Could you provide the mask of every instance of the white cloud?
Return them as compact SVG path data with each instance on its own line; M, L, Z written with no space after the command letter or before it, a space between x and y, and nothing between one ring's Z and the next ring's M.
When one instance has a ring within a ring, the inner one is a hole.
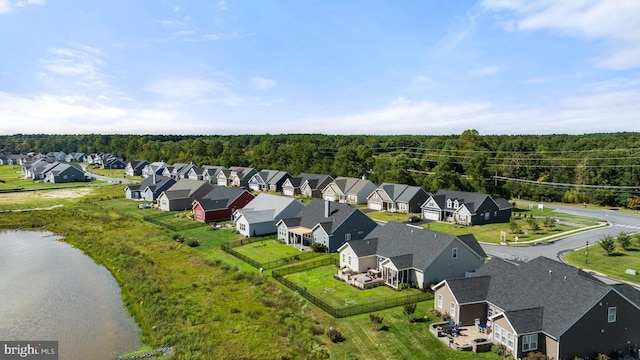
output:
M469 36L475 31L476 23L476 19L481 13L475 5L466 15L465 19L460 21L452 28L447 29L446 35L439 41L431 52L432 54L439 55L445 55L453 50Z
M252 78L251 78L249 83L250 87L251 87L257 90L268 90L276 86L277 82L274 80L262 77L254 77Z
M554 33L564 36L574 36L600 40L604 43L602 54L594 60L594 64L599 67L621 70L640 67L640 2L636 0L619 0L611 1L589 0L556 1L540 0L483 0L482 5L485 9L507 15L507 19L502 19L509 29L524 31L549 30Z
M9 12L15 7L20 8L25 7L29 5L44 5L46 0L21 0L17 1L7 0L0 0L0 14Z
M181 12L185 10L185 8L180 6L174 6L173 11L174 12Z
M225 0L219 0L218 2L218 6L219 10L224 11L228 9L228 8L227 4Z
M484 76L493 74L501 71L502 69L501 67L497 66L490 66L486 65L488 66L480 66L474 69L469 72L469 75L474 76Z
M99 57L103 54L101 50L85 45L79 45L74 48L54 48L49 50L50 57L40 61L45 72L41 73L46 77L50 77L55 76L75 79L75 83L84 87L101 88L109 87L101 68L105 66L104 61Z

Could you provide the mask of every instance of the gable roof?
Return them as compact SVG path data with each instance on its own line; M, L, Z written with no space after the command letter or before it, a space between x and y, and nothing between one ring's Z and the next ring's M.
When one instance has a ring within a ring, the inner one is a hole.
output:
M288 172L278 170L274 170L264 169L254 175L254 177L258 176L263 180L265 184L275 184L277 183L285 177L290 176Z
M202 197L202 199L196 200L201 206L205 211L212 210L221 209L225 209L229 207L234 201L244 193L250 193L244 189L229 187L214 187L211 191Z
M358 178L341 177L337 177L333 182L340 191L344 194L356 194L365 187L370 184L374 184L370 180Z
M173 186L164 191L165 196L170 200L175 199L181 199L188 198L195 192L204 187L213 187L210 183L200 180L188 180L185 179L177 181Z
M558 338L608 293L616 290L627 298L639 307L640 293L631 287L608 285L584 271L545 257L538 257L524 263L508 262L502 259L494 257L468 278L452 279L446 280L458 301L466 300L481 301L482 292L486 290L485 300L501 308L518 334L541 331ZM469 293L476 290L474 294Z
M394 222L389 222L384 225L378 225L365 239L359 240L353 240L348 242L357 255L374 253L391 259L397 267L401 264L406 265L407 258L400 257L411 254L412 256L410 265L403 268L412 267L422 270L426 269L452 242L461 241L459 237ZM484 258L487 255L483 252L477 256ZM471 250L475 251L473 246Z
M317 225L321 225L326 232L330 234L355 212L361 211L346 204L331 202L319 199L314 199L303 208L294 218L288 219L282 219L287 226L300 226L311 229ZM326 216L328 211L328 216Z
M313 189L317 189L319 185L323 183L327 178L332 178L328 175L324 174L304 173L300 173L298 177L299 179L300 177L300 182L298 186L302 186L306 182L310 188Z
M404 202L408 203L420 192L428 194L425 190L420 187L416 186L412 186L404 184L382 183L374 192L378 192L381 196L383 200L391 202Z
M298 202L301 206L305 206L295 198L265 193L259 193L256 197L246 204L244 208L236 210L236 213L246 218L248 222L253 223L272 221L279 214L294 202Z

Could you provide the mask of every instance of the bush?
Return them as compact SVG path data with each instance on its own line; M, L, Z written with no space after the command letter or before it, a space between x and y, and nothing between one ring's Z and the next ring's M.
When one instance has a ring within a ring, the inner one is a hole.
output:
M403 305L403 312L411 321L411 317L415 312L417 305L417 303L413 302L407 302L407 303Z
M617 239L620 245L623 249L627 251L631 249L631 245L632 239L631 241L631 236L623 231L621 231L617 237Z
M615 251L615 241L613 237L609 235L606 234L601 237L599 242L600 246L604 249L607 254L607 255L611 256Z
M330 327L327 333L327 335L332 342L334 343L338 343L344 341L345 339L341 332L340 332L333 327Z
M196 247L201 245L201 241L198 239L189 239L185 242L188 246L192 247Z
M315 242L311 244L311 248L316 252L327 252L328 248L324 245L319 243L315 243Z
M369 313L369 318L373 323L376 329L379 330L382 328L383 317L379 315L371 313L370 315Z

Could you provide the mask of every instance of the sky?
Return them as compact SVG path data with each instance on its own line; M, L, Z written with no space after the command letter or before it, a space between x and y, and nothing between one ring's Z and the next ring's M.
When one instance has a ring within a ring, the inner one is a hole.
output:
M640 1L636 0L347 0L119 0L97 1L75 0L0 0L0 135L22 134L279 134L286 133L451 135L473 128L481 134L576 134L640 130Z

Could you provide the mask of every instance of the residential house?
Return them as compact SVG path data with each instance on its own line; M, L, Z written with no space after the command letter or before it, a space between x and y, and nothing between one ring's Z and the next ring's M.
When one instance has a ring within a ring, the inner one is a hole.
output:
M123 159L116 157L113 156L103 159L103 169L125 169L126 165L126 164Z
M168 177L153 174L153 175L148 177L139 184L129 185L125 188L125 197L128 199L139 200L154 201L163 192L168 189L176 183L176 181Z
M56 162L52 165L50 169L44 173L44 181L52 183L62 183L84 181L88 181L90 177L84 172L80 166L76 164L72 164Z
M339 248L341 269L348 269L348 273L353 274L365 273L372 269L380 274L385 284L397 290L402 284L414 284L421 288L426 288L446 278L463 276L468 272L474 271L483 265L486 254L473 235L469 234L456 236L450 235L395 222L390 222L378 226L362 240L353 240L346 243Z
M231 176L232 185L238 187L243 187L248 188L248 183L252 176L257 173L256 169L247 167L231 167L231 172L230 176Z
M59 151L61 152L50 152L45 155L45 157L49 159L49 161L53 162L57 161L58 162L66 162L67 155L65 152Z
M275 195L267 193L260 193L249 203L243 209L239 209L234 212L234 219L237 231L246 236L259 236L276 233L276 225L281 219L293 217L301 211L304 206L300 201L290 197Z
M213 166L205 165L207 166L203 166L203 169L202 180L206 181L212 184L217 184L217 177L218 173L226 168L222 166Z
M22 170L25 176L25 178L29 178L33 180L44 180L47 173L60 162L51 161L46 158L42 158L31 162L26 163L22 166Z
M174 211L192 209L193 201L201 198L213 189L213 185L209 184L208 182L195 180L194 181L182 179L160 194L157 199L161 210L168 211Z
M231 174L232 170L230 169L222 169L217 173L216 178L216 184L219 186L231 186L232 184L232 179Z
M367 203L367 196L369 195L377 188L375 184L369 180L362 178L338 177L331 182L322 190L322 198L326 200L351 204L362 204Z
M193 166L195 167L190 168L187 174L187 179L192 180L203 180L203 177L205 169L204 167Z
M367 197L368 208L373 210L394 212L413 213L420 213L420 206L429 198L430 194L420 187L401 184L383 183Z
M142 176L145 166L149 165L149 162L145 160L135 160L128 162L125 168L125 172L127 176Z
M546 257L539 257L524 263L511 262L495 257L469 277L444 280L434 286L434 306L437 310L450 315L456 323L461 321L463 325L472 325L476 322L488 325L489 339L495 343L505 345L516 358L525 358L530 351L538 351L554 359L595 358L597 353L610 354L616 349L623 350L640 340L640 291L629 284L605 282L584 271Z
M300 173L299 176L288 179L283 185L283 195L290 196L303 195L301 196L320 198L322 195L322 189L334 180L331 176L323 174L304 173Z
M254 195L248 191L243 189L232 187L214 187L212 190L200 199L194 200L192 207L195 220L206 223L225 220L230 220L235 210L244 208L247 203L254 199Z
M421 207L422 211L422 216L424 219L437 221L449 221L461 224L472 224L476 225L501 222L508 222L512 214L512 205L505 199L501 198L493 199L486 194L448 190L439 190L437 193L429 197Z
M81 152L74 152L67 154L64 160L64 161L69 162L84 162L84 157L85 159L86 154Z
M270 191L277 192L282 191L282 187L284 183L287 179L291 178L291 176L288 172L276 170L270 170L264 169L257 173L252 176L248 182L248 187L255 191Z
M181 180L182 179L187 179L190 170L196 167L194 164L175 163L171 168L171 172L170 176L177 181Z
M142 171L142 176L146 178L153 175L154 174L159 175L163 175L163 172L166 167L169 166L167 163L160 161L162 162L153 162L146 165L144 167Z
M347 204L337 203L328 200L314 199L293 217L280 220L276 225L278 229L278 238L292 245L308 246L314 243L324 245L329 252L334 252L343 244L348 241L362 239L376 227L376 222L361 211Z

